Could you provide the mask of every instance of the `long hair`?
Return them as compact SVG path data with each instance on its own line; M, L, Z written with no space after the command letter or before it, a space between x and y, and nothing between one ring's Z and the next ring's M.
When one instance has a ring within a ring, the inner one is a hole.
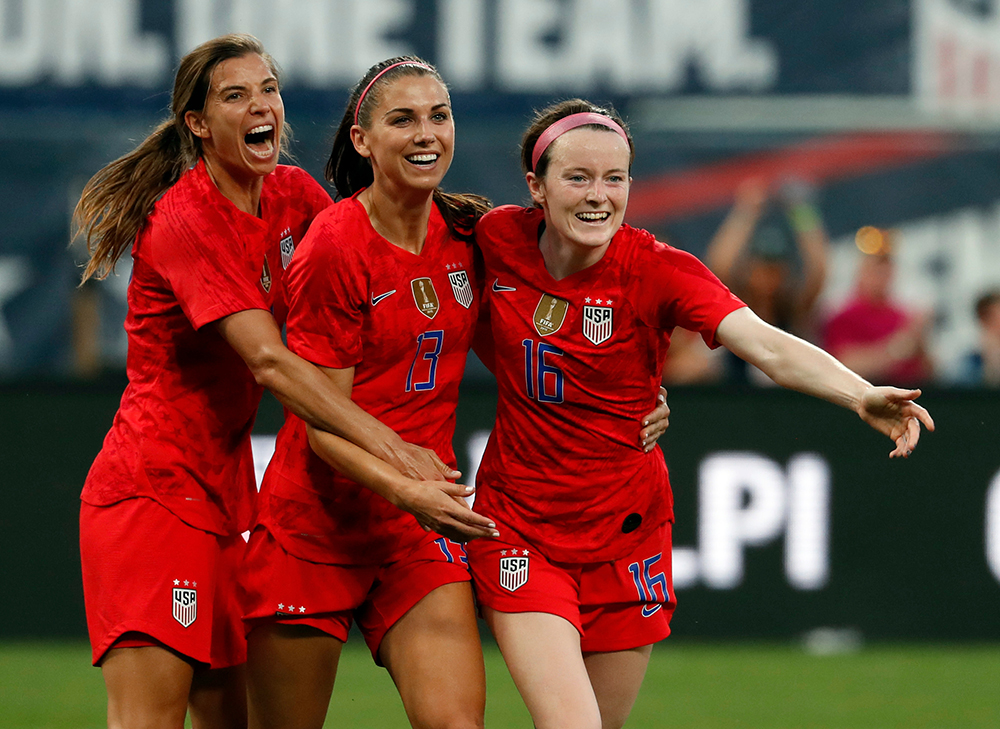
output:
M383 61L371 67L352 90L334 138L331 152L325 168L325 178L335 185L339 198L347 198L373 183L374 175L370 160L360 155L354 147L350 133L356 117L358 126L370 130L373 110L377 108L383 91L389 83L405 76L431 76L447 88L438 71L430 64L416 56L400 56ZM433 190L433 198L452 236L461 240L471 240L475 225L479 218L492 208L492 203L485 197L469 193L457 194L444 192L440 187ZM403 64L387 70L397 64Z
M82 277L82 283L93 277L102 279L114 271L116 263L133 242L145 223L159 197L196 163L202 152L201 140L187 127L184 117L188 111L202 112L209 93L213 71L220 62L253 54L260 55L279 79L279 68L254 36L243 34L230 34L205 42L183 57L175 77L171 103L171 116L163 121L133 150L102 168L86 184L74 212L74 221L78 236L84 234L89 255ZM284 125L280 142L286 148L290 132Z
M545 130L560 119L578 113L596 113L610 118L620 126L627 136L630 153L629 160L630 168L635 156L633 140L627 125L617 112L612 107L603 107L583 99L575 98L555 103L540 111L536 111L534 118L522 137L521 150L521 160L522 170L526 173L533 171L538 177L544 177L551 157L550 152L551 147L543 152L536 166L532 169L532 158L536 142ZM599 130L610 131L607 127L597 124L587 124L580 127Z

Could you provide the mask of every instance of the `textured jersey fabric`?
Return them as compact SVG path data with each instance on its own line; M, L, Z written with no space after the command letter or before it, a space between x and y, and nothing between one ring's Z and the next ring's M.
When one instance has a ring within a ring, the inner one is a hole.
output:
M288 344L291 350L321 367L354 369L352 400L408 441L433 450L449 465L455 465L452 443L459 386L478 314L480 296L472 245L452 238L436 206L432 208L426 240L419 256L388 242L374 230L361 203L349 197L323 212L309 231L288 272L289 303ZM336 473L311 451L304 422L289 414L276 442L276 452L264 478L259 519L289 553L304 559L333 564L379 564L393 552L419 540L424 534L415 519L368 489Z
M488 213L477 226L477 240L486 261L484 304L492 332L493 351L485 356L493 360L499 388L497 421L478 472L476 510L515 529L551 559L570 563L608 561L629 553L653 531L673 517L667 470L660 449L644 454L639 440L640 418L653 409L671 332L678 326L700 333L714 347L716 328L725 316L744 305L695 257L656 241L651 234L624 225L615 236L601 262L557 282L546 270L538 245L540 227L544 221L542 210L505 206Z
M219 192L200 161L163 195L135 241L125 326L128 338L127 373L129 381L111 429L87 479L81 498L90 505L106 505L137 495L154 498L191 526L223 535L246 530L255 492L250 435L262 391L244 362L210 323L237 312L254 309L271 310L280 326L285 318L284 271L312 219L331 202L329 195L303 170L281 165L263 180L260 218L242 212Z

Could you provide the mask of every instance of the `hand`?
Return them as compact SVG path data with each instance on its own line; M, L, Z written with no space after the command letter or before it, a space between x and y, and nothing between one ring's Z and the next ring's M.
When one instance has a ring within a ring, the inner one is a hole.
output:
M394 491L393 504L414 516L425 531L432 531L456 542L464 542L483 537L498 537L499 533L490 519L472 511L463 498L474 493L474 487L442 481L424 481L405 479Z
M433 450L427 449L401 440L401 444L397 446L387 453L387 461L405 476L418 481L448 481L457 479L461 477L461 472L453 469L446 465Z
M864 393L857 410L861 419L877 430L889 436L895 443L896 447L889 455L893 457L908 457L919 442L921 422L930 432L935 430L934 422L927 410L913 401L922 394L920 390L906 390L890 387L869 387Z
M649 452L653 450L659 438L665 431L669 425L670 409L666 402L667 390L660 386L657 398L657 407L643 418L643 427L640 433L640 441L645 452Z

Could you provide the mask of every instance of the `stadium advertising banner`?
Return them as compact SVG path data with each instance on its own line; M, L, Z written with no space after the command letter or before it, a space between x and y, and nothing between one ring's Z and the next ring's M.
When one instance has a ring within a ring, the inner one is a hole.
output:
M629 118L638 146L628 222L649 228L676 246L701 254L743 180L755 175L775 189L791 177L811 182L836 249L863 225L904 228L928 243L909 265L924 272L920 280L943 336L937 348L944 353L968 345L973 327L969 300L1000 271L953 261L955 249L983 259L997 219L1000 97L1000 16L994 3L971 0L853 0L792 4L745 0L310 0L292 3L234 0L0 0L0 83L6 103L0 114L0 192L8 203L0 244L0 377L85 374L123 367L125 346L121 328L129 261L119 266L120 278L76 291L80 246L67 251L72 207L85 181L101 166L132 148L166 112L176 61L196 44L223 32L246 31L258 34L284 69L284 101L299 163L318 177L348 88L371 63L396 54L416 53L436 63L451 86L458 127L456 158L445 184L449 189L478 191L499 203L526 199L516 153L521 128L532 109L560 96L581 95L614 103ZM964 299L941 296L955 272L963 293Z
M661 442L671 473L676 509L674 575L679 605L673 624L675 638L745 638L796 639L820 631L862 640L1000 640L1000 456L996 447L999 392L932 391L921 399L935 417L937 432L924 435L910 460L888 459L890 443L845 410L786 390L696 389L673 389L671 425ZM0 389L0 442L4 443L5 519L0 542L4 560L0 589L12 598L0 603L0 636L83 635L84 621L77 539L78 499L85 475L113 418L123 384L118 381L88 388L39 386ZM494 418L495 396L485 389L462 393L455 444L460 467L470 481ZM261 469L281 420L280 406L266 399L254 438Z

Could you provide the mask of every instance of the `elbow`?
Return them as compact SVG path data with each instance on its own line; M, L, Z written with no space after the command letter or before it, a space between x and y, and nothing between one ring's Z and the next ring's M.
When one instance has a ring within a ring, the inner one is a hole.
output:
M284 348L266 346L259 349L246 359L246 363L258 385L271 390L279 379Z

